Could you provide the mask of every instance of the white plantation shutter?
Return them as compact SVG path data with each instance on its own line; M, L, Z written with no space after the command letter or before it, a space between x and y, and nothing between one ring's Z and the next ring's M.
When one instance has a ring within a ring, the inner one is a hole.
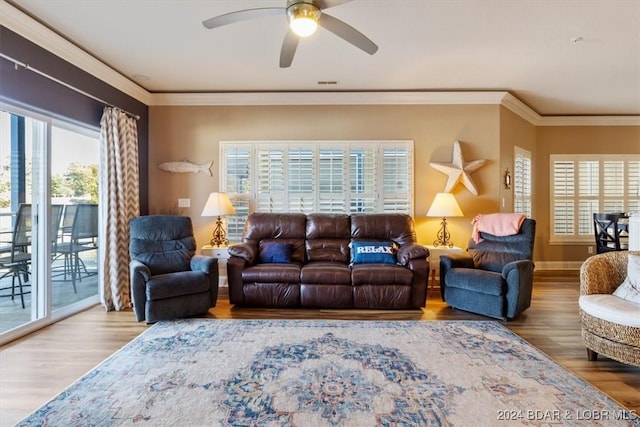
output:
M409 194L413 193L412 184L413 180L409 181L409 177L413 176L412 170L413 162L410 151L405 148L399 147L396 148L383 148L383 166L382 170L383 192L381 211L386 213L401 212L407 212L409 209Z
M227 233L227 237L231 242L235 242L239 241L246 221L251 210L251 196L253 187L250 177L251 146L241 146L239 147L229 147L221 152L221 169L227 171L225 183L221 188L227 193L236 211L236 215L226 216Z
M575 174L575 163L570 160L552 160L552 186L554 198L552 202L552 214L553 234L557 236L573 236L574 232L574 208Z
M288 209L285 203L285 163L284 159L285 151L284 147L265 145L257 148L257 190L256 210L260 212L284 212Z
M349 179L350 201L349 212L361 212L366 213L375 212L378 192L377 167L377 159L378 147L374 146L364 146L360 147L351 147L349 165Z
M226 189L239 215L227 217L229 228L229 240L235 241L239 240L247 215L251 212L314 212L337 213L362 212L388 212L413 213L413 141L299 141L295 142L277 141L221 141L220 146L221 169L221 188Z
M346 206L345 194L346 188L345 177L345 173L347 169L346 156L346 148L334 147L320 147L319 151L318 160L319 164L318 169L318 182L319 190L318 197L319 207L318 211L325 213L340 213L345 212Z
M314 162L314 151L310 148L289 148L288 153L288 175L287 179L288 187L288 211L293 212L310 213L316 211L315 197Z
M551 240L570 242L591 241L593 237L593 212L640 212L640 205L638 193L638 178L640 161L636 155L551 155L551 187L552 221L553 227Z
M627 163L628 168L627 177L627 197L629 201L629 212L640 212L640 160L632 160Z
M514 212L522 214L530 218L532 214L532 167L531 152L515 146L514 153Z

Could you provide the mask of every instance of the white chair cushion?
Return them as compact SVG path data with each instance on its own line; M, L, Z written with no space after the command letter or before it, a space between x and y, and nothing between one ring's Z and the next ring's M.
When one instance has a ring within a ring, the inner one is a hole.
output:
M613 295L607 294L594 294L590 295L584 295L579 297L579 306L583 311L592 316L600 319L625 326L636 327L640 327L640 304L628 301Z

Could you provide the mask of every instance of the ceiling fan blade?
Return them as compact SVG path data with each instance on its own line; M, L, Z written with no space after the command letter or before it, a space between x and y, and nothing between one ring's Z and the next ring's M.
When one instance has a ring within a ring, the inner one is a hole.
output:
M351 26L340 20L324 13L320 17L318 23L320 25L341 38L362 50L372 55L378 50L378 46L363 34Z
M282 46L281 50L280 61L280 68L288 68L291 64L297 48L299 40L298 36L290 30L288 30L285 35Z
M332 7L337 6L351 1L353 0L314 0L314 2L321 10Z
M214 17L206 20L202 24L208 29L214 29L226 25L247 20L249 20L266 16L286 15L286 8L257 8L255 9L249 9L232 12Z

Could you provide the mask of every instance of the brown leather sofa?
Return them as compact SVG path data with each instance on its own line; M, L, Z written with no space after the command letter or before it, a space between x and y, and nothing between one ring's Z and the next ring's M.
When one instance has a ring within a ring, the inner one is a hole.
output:
M248 218L241 243L229 247L230 256L227 266L230 304L245 306L274 307L365 308L372 309L415 309L425 306L429 273L428 250L417 243L411 216L400 214L290 214L254 213ZM377 242L381 246L358 249L358 253L377 250L387 245L392 247L392 262L385 253L385 262L353 259L351 247L366 246L370 242ZM275 259L265 255L275 242L279 243L279 249L285 247L283 259Z

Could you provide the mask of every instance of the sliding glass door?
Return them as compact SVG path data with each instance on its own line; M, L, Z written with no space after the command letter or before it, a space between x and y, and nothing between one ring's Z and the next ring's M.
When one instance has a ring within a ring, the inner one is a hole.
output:
M0 343L84 308L98 301L98 251L100 247L98 232L98 183L99 143L97 130L82 128L32 113L6 107L0 111Z

